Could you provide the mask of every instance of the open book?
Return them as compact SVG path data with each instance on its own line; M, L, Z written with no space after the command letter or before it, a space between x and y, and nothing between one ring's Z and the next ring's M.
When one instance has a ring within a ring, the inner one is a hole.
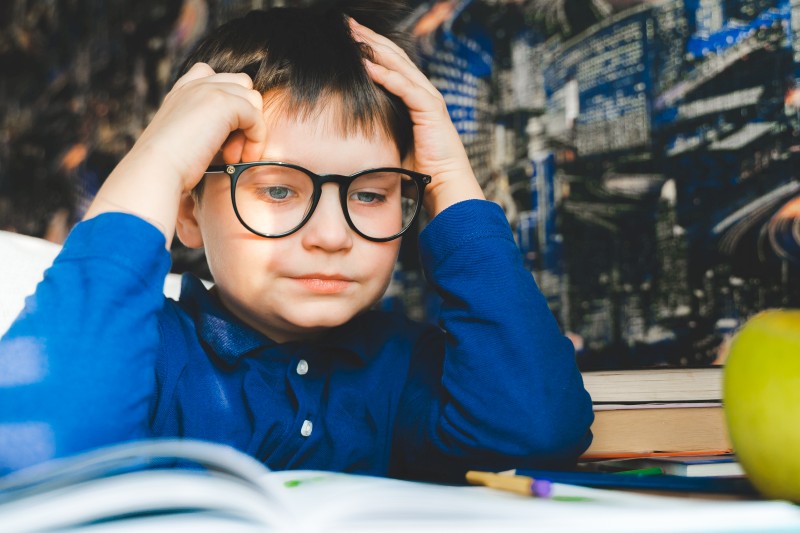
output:
M229 447L197 441L156 440L124 444L41 465L0 478L0 529L6 533L66 529L96 532L143 531L395 531L583 531L601 532L690 531L800 531L800 510L788 503L773 501L722 502L652 496L555 484L551 498L525 497L483 487L460 487L410 482L374 477L314 471L269 472L261 463Z

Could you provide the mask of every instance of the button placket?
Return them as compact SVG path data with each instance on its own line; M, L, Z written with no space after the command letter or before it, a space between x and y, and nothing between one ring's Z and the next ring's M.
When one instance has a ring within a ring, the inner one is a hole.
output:
M307 375L309 371L309 365L307 359L303 358L300 358L297 363L294 369L296 375L303 377ZM310 418L305 418L300 429L300 435L305 438L309 437L313 431L313 424ZM298 393L301 390L308 394L307 388L312 382L303 380L302 384L298 381ZM307 412L306 417L311 417L313 413Z

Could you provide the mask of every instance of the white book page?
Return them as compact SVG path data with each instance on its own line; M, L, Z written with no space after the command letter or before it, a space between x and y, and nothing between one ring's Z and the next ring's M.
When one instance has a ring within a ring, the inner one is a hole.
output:
M615 533L619 532L746 531L753 528L771 528L775 531L800 531L800 510L785 502L731 502L645 495L631 492L603 490L554 483L552 498L533 498L481 487L456 487L405 482L395 480L306 471L274 472L265 476L267 484L280 502L296 520L295 527L303 531L420 531L547 531L551 532L584 531Z
M719 502L708 500L654 496L555 484L551 498L534 498L482 487L457 487L355 475L313 471L268 472L261 463L227 446L193 441L156 440L117 445L0 478L0 510L0 528L5 533L24 533L46 529L90 531L203 531L201 524L214 524L221 531L406 531L410 532L521 531L567 532L584 531L616 533L683 532L800 531L800 509L786 502L758 501ZM180 468L128 471L124 470L152 457L180 458L207 466L207 471Z

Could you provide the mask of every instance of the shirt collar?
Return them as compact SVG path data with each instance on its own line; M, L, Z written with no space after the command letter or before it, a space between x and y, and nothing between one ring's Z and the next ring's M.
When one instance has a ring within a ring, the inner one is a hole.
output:
M195 276L187 273L182 276L180 304L193 319L200 338L214 353L228 365L234 365L244 356L271 348L282 346L288 348L293 347L292 352L304 352L310 355L317 351L314 347L324 347L329 354L331 350L345 356L350 355L355 356L360 363L366 363L371 357L366 337L367 330L360 315L342 326L331 329L313 342L296 341L280 345L268 337L245 324L231 313L221 302L216 294L210 290Z

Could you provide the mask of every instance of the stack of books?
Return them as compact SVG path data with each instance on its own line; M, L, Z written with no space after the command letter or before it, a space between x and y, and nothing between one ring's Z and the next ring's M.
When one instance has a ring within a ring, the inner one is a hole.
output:
M584 459L600 459L665 455L717 455L730 453L732 448L728 435L722 403L722 366L699 368L661 368L640 370L588 371L583 373L584 383L594 402L595 420L592 426L594 437L593 443L584 455Z

